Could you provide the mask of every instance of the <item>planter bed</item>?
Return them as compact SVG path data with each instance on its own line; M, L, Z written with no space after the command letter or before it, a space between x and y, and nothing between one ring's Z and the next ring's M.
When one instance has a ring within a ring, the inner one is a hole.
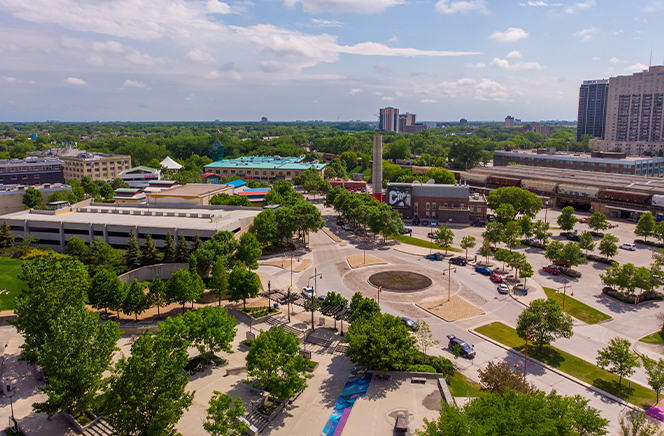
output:
M664 300L664 294L656 291L646 291L641 294L637 295L634 294L626 295L609 287L605 287L601 290L604 294L609 296L622 302L629 304L636 304L645 302L650 301L655 301Z
M639 239L635 239L633 243L637 243L652 246L660 248L664 248L664 244L655 242L653 241L647 241Z

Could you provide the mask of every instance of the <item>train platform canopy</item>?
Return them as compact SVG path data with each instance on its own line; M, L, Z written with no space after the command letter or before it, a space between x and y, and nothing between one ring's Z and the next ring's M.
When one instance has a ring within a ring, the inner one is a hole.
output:
M609 209L630 212L639 213L639 214L647 212L649 210L640 209L636 209L618 206L607 205L606 207Z

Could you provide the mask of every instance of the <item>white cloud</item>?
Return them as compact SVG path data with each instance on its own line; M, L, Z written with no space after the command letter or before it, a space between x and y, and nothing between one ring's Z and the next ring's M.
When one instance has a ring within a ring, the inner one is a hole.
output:
M343 23L335 20L313 19L312 18L311 23L312 27L343 27Z
M73 77L68 77L65 81L65 83L72 85L78 86L87 85L87 83L83 80L79 78Z
M17 79L13 77L4 76L0 76L0 79L8 83L16 83L17 81Z
M105 42L95 42L92 46L93 50L98 51L104 51L114 53L120 53L124 51L123 45L120 43L112 40L108 40Z
M486 9L486 0L466 0L468 1L460 0L439 0L435 6L435 10L440 13L446 14L465 13L476 12L484 14L491 13Z
M122 88L144 88L145 86L144 82L140 81L132 80L128 79L123 83Z
M382 96L382 92L374 92L374 94L378 96Z
M391 35L393 36L388 39L388 42L398 42L398 37L395 35Z
M474 98L477 100L484 101L492 100L497 101L509 101L509 94L504 86L496 82L486 78L485 77L482 81L475 86L476 89Z
M361 92L361 89L359 88L354 88L350 90L349 94L353 96Z
M500 69L504 69L510 71L527 71L540 70L544 68L538 63L536 62L522 62L520 61L510 65L509 60L505 59L494 58L490 64L492 66Z
M646 65L639 63L634 64L634 65L627 67L625 71L634 73L635 72L640 72L649 68Z
M654 12L659 10L664 9L664 1L660 0L651 0L645 7L641 8L642 11L647 12Z
M327 12L342 13L346 12L357 13L379 13L390 7L404 3L404 0L363 0L359 1L355 0L284 0L285 6L294 7L297 3L301 3L304 11L308 13L317 14L323 12Z
M149 55L135 50L124 58L131 63L136 65L147 66L151 66L164 63L164 58L155 58Z
M97 66L101 66L103 63L101 56L95 55L93 56L91 56L88 60L89 63Z
M578 10L583 10L592 7L596 5L596 0L588 0L585 2L581 3L577 3L572 6L567 6L569 7L565 8L565 12L569 13L573 13Z
M392 68L385 63L383 62L378 62L373 65L373 70L379 72L391 72L392 70Z
M387 97L383 97L382 100L387 101L393 101L394 99L394 98L386 96Z
M614 31L614 35L619 35L623 33L624 32L623 29L621 29L619 30L615 32Z
M437 101L433 99L424 99L419 101L421 102L419 103L437 103Z
M489 36L490 39L494 39L498 41L508 42L512 42L517 41L521 39L527 38L529 34L520 28L509 28L504 32L495 32Z
M505 58L507 59L516 58L522 58L522 56L520 52L518 51L511 51L511 52L507 54Z
M599 61L602 60L598 57L594 57L590 60L595 61Z
M486 66L486 64L480 62L475 65L476 68L485 68Z
M617 57L613 57L608 61L611 63L620 63L621 61Z
M259 68L263 71L267 73L275 72L281 70L284 66L279 62L272 60L268 60L270 61L261 61L259 65Z
M206 52L199 49L197 49L189 52L185 55L185 59L197 63L208 64L212 64L217 61L211 55Z
M572 35L580 38L584 41L588 41L593 39L594 35L598 33L598 29L594 27L586 29L584 29L576 32Z
M553 7L562 6L562 4L558 3L549 3L542 1L530 1L526 4L529 6L540 7Z
M231 8L228 4L221 2L217 0L207 0L207 11L211 13L218 14L228 14L232 12Z

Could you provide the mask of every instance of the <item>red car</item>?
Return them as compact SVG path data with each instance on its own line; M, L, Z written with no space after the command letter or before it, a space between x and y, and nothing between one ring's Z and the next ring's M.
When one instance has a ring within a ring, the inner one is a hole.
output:
M588 219L588 217L582 217L584 218L580 218L578 222L581 223L585 223Z
M499 274L493 273L488 277L495 283L502 283L503 281L502 277Z
M553 266L546 266L542 269L546 272L553 275L558 275L560 274L560 270L557 267Z
M429 232L427 236L427 237L432 239L436 237L435 236L434 233L430 232Z

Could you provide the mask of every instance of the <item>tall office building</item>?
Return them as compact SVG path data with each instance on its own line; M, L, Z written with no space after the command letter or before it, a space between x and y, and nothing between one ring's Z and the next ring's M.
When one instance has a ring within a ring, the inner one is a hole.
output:
M581 141L582 135L589 135L603 139L605 134L605 126L608 98L609 84L609 80L592 80L584 81L580 88L579 99L577 127L577 142Z
M662 126L664 119L664 66L651 66L647 70L627 76L617 76L609 79L608 101L606 115L606 124L604 140L592 140L591 145L603 151L620 150L630 155L657 154L664 152L664 137L662 130Z
M504 123L505 128L513 128L515 125L515 121L514 117L510 116L507 116L505 119L505 125Z
M372 176L372 184L373 196L381 200L382 188L382 162L383 158L382 135L378 134L375 134L373 140L373 153Z
M412 114L407 112L407 113L403 114L399 114L399 132L405 132L406 128L406 126L410 126L416 123L416 114Z
M386 107L388 108L381 108L380 110L379 131L391 131L400 132L399 127L399 108Z

